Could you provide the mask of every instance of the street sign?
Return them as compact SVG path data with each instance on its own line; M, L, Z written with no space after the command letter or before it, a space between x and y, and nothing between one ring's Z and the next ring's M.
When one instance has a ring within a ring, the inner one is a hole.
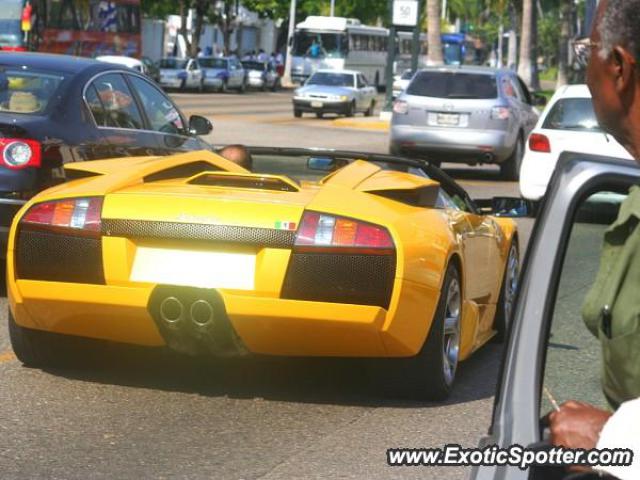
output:
M393 0L393 15L392 22L394 26L415 27L418 23L418 0Z

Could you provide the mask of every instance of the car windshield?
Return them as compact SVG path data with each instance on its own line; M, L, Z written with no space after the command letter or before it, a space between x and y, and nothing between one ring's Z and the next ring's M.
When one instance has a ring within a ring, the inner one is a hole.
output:
M264 64L260 62L250 61L243 61L242 64L245 69L252 70L257 70L262 71L266 68Z
M165 69L186 69L187 60L184 59L166 58L159 61L159 67Z
M459 99L490 99L497 98L497 87L495 75L478 74L462 72L430 71L417 72L407 89L407 93L411 95L440 98Z
M0 112L38 114L43 112L55 94L62 82L66 78L63 74L29 70L17 70L0 67Z
M200 58L198 60L201 67L205 68L226 69L227 67L227 62L225 59L217 58Z
M354 87L354 75L351 74L341 73L317 72L311 76L306 85L321 85L325 86L348 87Z
M552 107L543 124L542 128L547 129L587 131L601 131L594 112L592 102L590 98L565 98L557 101Z

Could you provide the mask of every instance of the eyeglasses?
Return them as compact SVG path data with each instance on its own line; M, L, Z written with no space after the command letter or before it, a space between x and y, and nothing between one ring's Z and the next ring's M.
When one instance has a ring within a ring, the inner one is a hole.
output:
M600 48L602 44L599 42L593 42L590 38L586 37L571 42L573 47L576 61L580 66L585 67L588 65L591 55L593 48Z

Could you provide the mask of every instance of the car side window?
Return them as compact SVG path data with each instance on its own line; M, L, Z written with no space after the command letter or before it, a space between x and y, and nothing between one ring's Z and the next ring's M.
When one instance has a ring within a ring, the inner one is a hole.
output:
M530 91L524 82L520 77L516 77L516 82L520 87L524 100L523 101L528 104L530 105L533 103Z
M93 117L99 126L115 128L140 129L144 129L144 123L133 96L121 74L112 73L99 76L93 82L90 87L94 88L101 103L103 108L103 119ZM91 92L91 88L87 88L87 93ZM94 112L94 107L90 105L90 109ZM91 101L87 98L88 103Z
M97 126L104 127L108 126L106 122L106 112L103 104L94 85L88 85L85 95L86 102Z
M133 75L129 77L132 85L139 97L152 130L165 133L174 134L185 134L185 129L183 120L179 111L171 101L157 88L147 81L139 77Z
M601 376L603 365L602 347L597 336L598 329L596 318L590 318L588 299L599 269L602 257L605 234L616 218L621 204L627 197L627 193L610 191L606 188L589 195L580 205L572 225L558 283L555 303L551 317L551 324L546 346L546 358L542 394L539 413L541 418L554 409L553 401L559 404L571 400L586 402L601 408L608 409L608 403L603 391Z

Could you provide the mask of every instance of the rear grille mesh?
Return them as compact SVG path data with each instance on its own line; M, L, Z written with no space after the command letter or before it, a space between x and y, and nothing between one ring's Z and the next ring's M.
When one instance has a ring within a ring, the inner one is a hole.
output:
M295 232L286 230L222 225L168 222L110 219L102 219L103 235L132 238L172 239L213 242L211 243L231 243L245 245L256 245L273 248L289 248L293 246L295 239Z
M89 238L31 230L21 229L18 234L16 245L16 255L15 259L16 275L18 279L80 283L104 285L105 281L102 260L102 246L100 238Z
M393 288L396 260L395 255L356 255L313 253L293 253L291 259L281 295L283 299L289 299L379 306L388 309Z

